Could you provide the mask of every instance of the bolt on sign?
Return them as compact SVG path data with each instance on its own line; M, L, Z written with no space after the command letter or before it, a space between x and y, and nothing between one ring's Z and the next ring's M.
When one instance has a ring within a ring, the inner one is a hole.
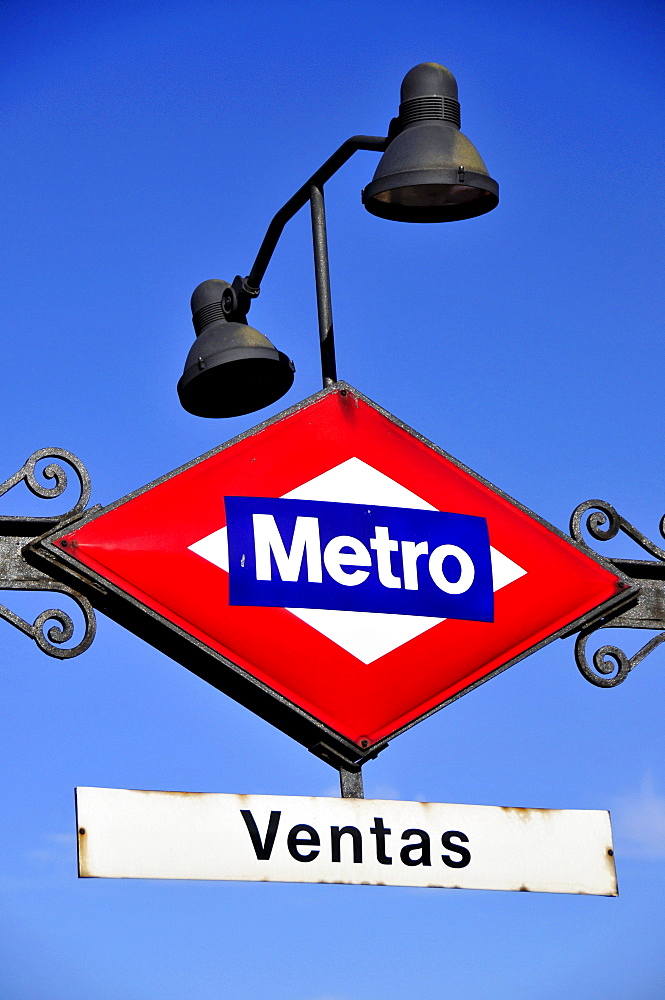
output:
M344 383L338 383L107 508L97 508L37 543L36 553L49 562L50 572L72 575L96 607L337 766L356 765L373 756L396 735L555 638L618 605L632 595L631 583L613 566L557 530Z
M381 800L144 791L84 787L76 790L80 877L316 882L510 890L618 895L609 815L606 811L526 809Z

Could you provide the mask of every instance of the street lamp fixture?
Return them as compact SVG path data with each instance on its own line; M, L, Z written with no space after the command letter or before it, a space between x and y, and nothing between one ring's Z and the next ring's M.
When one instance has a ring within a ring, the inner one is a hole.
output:
M382 218L407 222L443 222L463 220L487 213L498 205L498 185L489 175L486 167L476 148L460 131L461 122L457 83L452 73L439 64L429 63L417 66L408 73L402 83L399 116L391 122L386 151L380 161L372 181L363 191L363 203L369 212Z
M476 148L460 131L460 110L456 80L450 71L437 63L423 63L411 69L402 82L399 115L391 121L387 137L358 135L350 138L315 172L273 217L248 277L236 276L231 285L216 278L202 283L193 293L191 306L197 338L188 355L178 389L181 405L191 414L207 417L230 417L257 411L281 398L293 384L295 365L266 338L247 324L247 314L286 223L309 201L311 211L323 387L337 382L323 185L358 149L383 153L373 179L362 192L362 202L370 214L395 221L414 222L447 222L476 217L495 208L498 203L498 184L491 178Z
M295 367L289 358L277 350L267 337L247 324L247 318L236 309L227 316L223 308L224 295L232 286L218 278L202 282L195 290L191 300L192 318L197 337L187 357L184 373L177 386L182 405L189 413L204 417L224 417L241 415L264 408L283 396L293 384Z

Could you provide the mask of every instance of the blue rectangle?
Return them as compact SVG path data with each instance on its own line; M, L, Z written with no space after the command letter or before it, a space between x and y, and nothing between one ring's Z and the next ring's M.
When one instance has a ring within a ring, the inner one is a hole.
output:
M494 610L490 547L486 520L482 517L446 512L318 501L246 497L225 497L228 534L230 593L230 605L347 610L492 622Z

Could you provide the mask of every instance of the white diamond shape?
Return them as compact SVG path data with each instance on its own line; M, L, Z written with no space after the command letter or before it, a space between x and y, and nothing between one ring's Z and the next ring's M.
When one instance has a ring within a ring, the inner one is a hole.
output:
M447 619L379 613L317 609L287 608L291 613L367 665ZM438 509L358 458L353 457L285 494L282 498L361 504L432 510ZM189 546L191 550L228 573L228 550L227 527L215 531ZM526 571L494 547L490 547L494 593L525 575Z

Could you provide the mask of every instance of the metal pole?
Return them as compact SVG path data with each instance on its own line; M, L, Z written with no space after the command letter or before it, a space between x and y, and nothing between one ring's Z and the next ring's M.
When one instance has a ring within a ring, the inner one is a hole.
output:
M313 184L310 188L310 199L314 256L322 377L323 389L337 382L331 296L323 184Z
M349 771L342 767L339 768L340 780L340 786L341 796L347 798L364 798L364 794L362 774L362 770L354 771Z

